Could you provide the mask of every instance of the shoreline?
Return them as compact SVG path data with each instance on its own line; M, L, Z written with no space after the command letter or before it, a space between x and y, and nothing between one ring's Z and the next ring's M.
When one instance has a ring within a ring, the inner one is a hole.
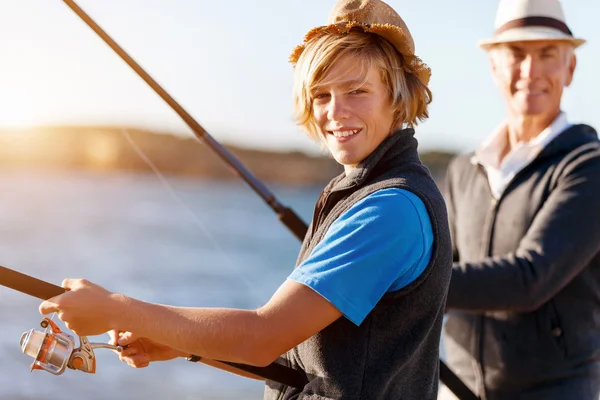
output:
M81 169L95 171L132 171L153 173L155 169L167 175L226 181L240 179L232 168L211 149L195 137L183 137L175 134L131 128L127 128L127 135L123 134L123 128L98 126L54 126L23 129L0 129L0 168L23 167L62 169ZM223 144L226 149L242 163L253 176L262 181L298 186L324 185L344 170L331 157L323 155L311 155L298 151L280 151L249 149ZM443 151L427 151L420 154L422 161L430 170L436 180L444 175L447 164L455 154Z

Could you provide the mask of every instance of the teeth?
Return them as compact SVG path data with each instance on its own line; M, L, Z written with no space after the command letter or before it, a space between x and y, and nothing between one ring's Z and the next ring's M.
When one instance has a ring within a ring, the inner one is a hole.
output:
M359 130L358 129L356 130L338 131L332 131L332 134L336 137L347 137L352 135L358 133Z

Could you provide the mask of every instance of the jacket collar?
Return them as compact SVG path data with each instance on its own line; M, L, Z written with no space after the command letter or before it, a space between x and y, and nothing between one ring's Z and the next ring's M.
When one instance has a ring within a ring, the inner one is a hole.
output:
M571 125L550 141L535 158L535 160L553 156L561 153L568 152L580 146L594 141L598 141L598 135L593 127L583 124L576 125ZM473 152L470 157L471 164L476 165L480 163L475 151Z

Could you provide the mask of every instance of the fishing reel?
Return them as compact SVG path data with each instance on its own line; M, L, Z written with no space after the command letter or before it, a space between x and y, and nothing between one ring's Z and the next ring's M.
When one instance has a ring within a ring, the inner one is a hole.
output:
M104 348L118 351L122 351L124 347L101 343L90 343L87 337L83 336L79 336L79 347L75 347L76 344L73 336L61 331L59 327L51 320L45 317L40 323L41 327L45 328L45 332L37 331L33 329L23 334L20 340L22 352L34 358L34 362L31 365L30 371L37 370L44 370L56 375L60 375L68 368L82 371L88 373L95 373L96 367L96 359L93 348Z

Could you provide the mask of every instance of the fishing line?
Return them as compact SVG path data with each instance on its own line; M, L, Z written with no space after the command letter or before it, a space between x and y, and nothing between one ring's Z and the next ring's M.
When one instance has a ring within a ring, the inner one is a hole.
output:
M253 284L246 278L242 278L247 274L243 274L241 268L233 267L236 265L223 248L207 228L196 212L186 203L169 182L168 180L146 153L137 145L129 133L125 128L120 130L122 135L130 145L138 156L146 163L169 193L174 201L182 207L206 236L214 247L226 260L226 265L247 288L251 292L254 299L260 302L264 302Z

